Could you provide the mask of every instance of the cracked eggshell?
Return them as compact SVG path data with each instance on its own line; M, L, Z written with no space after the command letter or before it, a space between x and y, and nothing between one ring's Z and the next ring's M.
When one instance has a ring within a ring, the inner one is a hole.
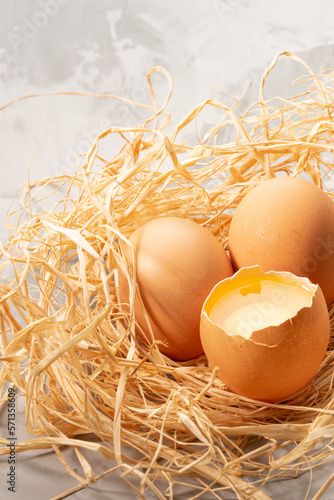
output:
M330 334L329 314L323 294L319 286L311 283L308 279L295 276L289 273L263 272L259 266L244 268L215 286L203 305L200 330L202 343L206 356L212 367L219 367L218 375L231 391L249 398L269 402L275 402L283 400L306 387L317 371L323 359L328 345ZM286 283L309 290L310 296L309 304L299 309L294 316L275 326L271 325L252 333L249 339L239 335L231 335L209 317L214 305L233 289L239 278L244 279L245 286L250 284L255 277L263 276L272 277Z
M199 331L201 310L204 302L211 289L216 283L233 274L233 269L227 254L220 243L209 230L188 219L177 217L159 217L148 222L136 229L129 239L133 246L135 254L137 283L144 306L148 314L154 338L165 343L159 345L160 351L172 359L179 361L190 360L203 354ZM140 300L136 296L135 303L135 317L140 327L135 330L145 340L151 341L150 332ZM119 272L119 285L120 299L123 304L129 303L129 287L125 276ZM128 260L131 262L131 248L126 246Z
M273 270L290 272L296 275L309 278L311 282L320 285L328 306L334 299L334 204L331 198L312 182L299 177L285 175L260 182L257 186L247 193L236 209L231 222L228 245L232 264L235 271L243 267L258 265L265 271Z

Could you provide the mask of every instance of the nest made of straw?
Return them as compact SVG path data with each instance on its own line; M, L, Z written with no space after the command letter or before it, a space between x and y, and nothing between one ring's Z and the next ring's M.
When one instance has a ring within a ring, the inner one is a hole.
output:
M98 479L84 455L84 450L92 450L116 461L126 477L134 475L141 479L137 494L144 498L148 487L161 499L173 496L173 486L182 483L184 475L193 476L193 498L232 489L237 498L267 499L263 488L272 478L290 477L332 460L334 451L333 340L315 378L306 389L282 404L267 404L246 399L229 392L208 365L204 356L191 362L176 363L161 355L157 345L147 346L135 336L133 306L130 314L123 311L117 297L118 278L116 264L128 274L132 306L136 289L135 279L130 273L124 250L129 235L144 222L161 215L188 217L204 225L226 246L233 209L253 185L281 172L291 175L308 174L315 183L330 194L328 182L334 174L332 158L334 147L334 71L325 69L318 76L294 54L284 53L307 67L308 90L292 98L264 102L263 85L278 56L263 75L259 100L240 116L218 101L208 100L191 111L168 137L164 132L171 119L165 109L171 94L171 79L163 68L153 68L147 75L153 102L153 114L141 127L109 129L96 138L80 170L71 176L62 175L28 184L22 195L22 208L9 216L8 223L12 228L7 245L2 248L0 293L1 349L1 403L6 404L6 383L14 384L26 396L26 424L29 431L37 436L35 440L16 444L16 452L52 447L71 474L79 480L78 490ZM188 144L178 139L180 132L195 121L207 105L222 110L226 115L195 144ZM170 91L162 107L158 108L151 83L152 71L162 71L170 85ZM98 144L117 133L124 141L114 158L101 158ZM82 465L83 475L74 474L60 450L64 445L73 447ZM236 127L236 140L226 144L219 143L219 132L230 126ZM35 204L46 196L55 199L53 208L44 212L34 210ZM137 452L136 461L126 454L124 445ZM0 455L8 453L7 440L3 437ZM166 490L162 491L155 485L158 479L165 481ZM331 482L332 476L314 498L319 498ZM85 438L93 433L97 439Z

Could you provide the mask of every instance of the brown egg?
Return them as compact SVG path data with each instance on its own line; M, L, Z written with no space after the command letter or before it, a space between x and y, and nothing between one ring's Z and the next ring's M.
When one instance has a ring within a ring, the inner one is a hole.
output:
M234 274L231 264L223 247L209 230L190 220L176 217L161 217L147 222L136 230L129 239L134 248L136 257L136 275L142 300L148 314L155 339L163 341L164 345L159 346L161 352L175 360L189 360L203 354L199 330L201 310L205 299L214 285L223 279ZM148 325L138 298L135 300L135 316L140 327L136 331L149 342L150 338ZM119 272L120 290L120 298L123 303L129 303L129 294L128 283L123 274ZM128 256L130 260L131 252L128 248Z
M311 283L308 279L295 276L290 273L264 272L257 266L244 268L215 286L209 295L203 306L200 329L203 348L212 367L219 367L218 375L231 391L249 398L270 402L284 400L304 388L315 375L325 354L330 335L330 321L326 303L320 287Z
M334 300L334 204L328 195L311 182L301 178L285 176L261 182L246 195L237 208L232 219L229 235L229 245L230 257L235 271L243 267L258 265L264 270L288 271L299 276L308 277L312 282L320 285L328 305Z

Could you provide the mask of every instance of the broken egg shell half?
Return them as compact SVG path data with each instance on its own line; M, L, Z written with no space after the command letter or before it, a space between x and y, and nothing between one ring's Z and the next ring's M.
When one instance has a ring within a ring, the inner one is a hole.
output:
M328 310L324 296L319 286L311 283L307 278L299 277L287 272L263 272L258 265L241 269L231 277L224 279L213 288L202 308L200 328L201 341L208 360L212 367L219 367L218 375L231 391L245 397L266 402L277 402L286 399L307 386L317 371L324 357L330 339L330 324Z

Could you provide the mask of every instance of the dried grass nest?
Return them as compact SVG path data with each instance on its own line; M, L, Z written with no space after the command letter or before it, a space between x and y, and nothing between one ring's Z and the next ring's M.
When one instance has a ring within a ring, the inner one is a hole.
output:
M78 486L55 498L61 498L94 482L114 468L94 477L94 464L85 459L85 450L92 450L116 461L124 477L142 499L150 488L159 499L173 498L173 487L184 483L189 476L193 477L193 498L221 496L228 489L239 499L268 499L265 486L276 478L293 477L333 460L334 447L333 338L318 373L308 387L290 400L277 404L267 404L246 399L229 392L209 366L204 356L190 362L177 363L161 355L157 345L145 346L134 334L134 316L124 312L117 298L118 280L115 263L127 272L133 299L136 292L135 277L130 275L124 253L130 234L145 221L163 215L187 217L204 225L226 246L233 209L255 184L282 172L295 176L303 172L330 195L330 182L333 177L334 125L334 70L324 69L317 76L304 61L289 52L284 54L302 64L308 74L299 80L308 83L307 91L288 99L263 100L263 85L281 54L276 57L262 76L259 99L240 116L220 102L211 100L201 103L184 118L168 137L164 131L171 121L166 109L172 90L171 78L163 68L152 68L147 76L152 102L152 116L138 128L110 128L97 137L78 172L28 183L21 194L22 207L8 214L8 224L12 228L6 246L2 247L0 264L1 322L1 405L7 404L7 383L14 384L26 397L26 428L37 437L27 442L17 443L16 452L52 448L68 470L78 481ZM178 140L181 130L195 122L208 105L221 110L224 117L193 145ZM152 71L160 71L167 78L170 90L163 105L158 107L151 80ZM109 141L111 133L119 135L124 143L113 158L102 158L99 152L100 141ZM67 462L61 450L63 446L73 447L82 467L82 474L76 473ZM232 125L236 131L236 141L220 144L219 133ZM46 212L35 209L46 196L55 200L53 208ZM7 436L2 436L0 454L9 452ZM333 479L333 474L313 498L320 498ZM128 446L137 452L136 460L126 452ZM130 479L133 475L140 479L139 486L134 486ZM333 309L329 310L333 326Z

